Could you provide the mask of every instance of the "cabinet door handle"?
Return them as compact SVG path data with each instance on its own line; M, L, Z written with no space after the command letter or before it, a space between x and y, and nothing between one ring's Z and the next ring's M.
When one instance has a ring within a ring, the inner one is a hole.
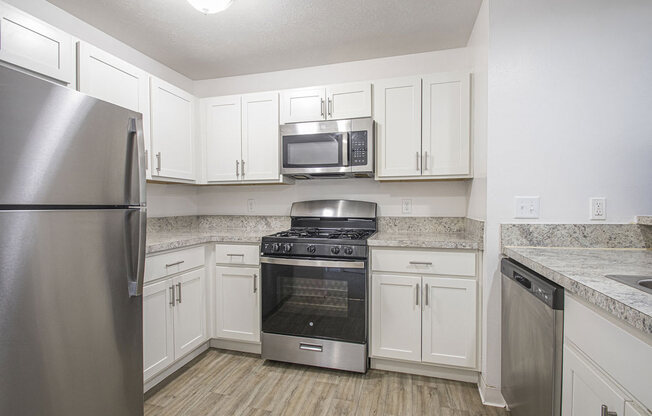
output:
M149 170L149 161L148 150L145 150L144 157L145 155L145 169L148 170Z
M320 105L321 113L322 118L324 115L324 99L321 99L321 107Z
M173 262L175 263L166 264L165 267L167 268L178 265L182 264L186 261L180 260L182 261Z
M419 291L420 286L417 282L416 287L416 306L420 305L419 304L419 295L420 289Z
M618 416L617 413L617 412L608 410L608 406L604 405L602 405L601 408L601 415L599 416Z
M429 286L426 282L425 287L425 306L429 306Z
M257 293L257 274L254 274L253 277L253 293Z
M161 167L161 152L159 152L156 154L157 160L157 171L159 171L160 173Z
M428 169L428 151L424 152L424 156L423 167L424 171L427 171Z
M240 161L236 160L236 177L239 178L239 162Z
M329 97L328 102L328 116L331 117L332 115L332 101Z
M181 304L180 303L182 302L181 291L182 284L180 282L176 285L178 289L177 299L177 303Z
M169 287L170 293L171 291L171 299L170 304L173 308L175 305L175 289L174 285L173 285Z
M245 174L245 161L243 160L241 160L241 175L244 180Z
M417 151L416 154L416 170L419 171L420 169L420 152Z

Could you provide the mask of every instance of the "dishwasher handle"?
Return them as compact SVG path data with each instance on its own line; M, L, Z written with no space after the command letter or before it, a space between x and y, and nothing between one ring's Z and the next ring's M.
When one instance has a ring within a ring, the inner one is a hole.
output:
M510 258L503 258L501 261L501 272L503 276L517 283L524 290L546 304L551 308L557 310L564 310L564 290L561 286Z
M532 284L530 280L520 274L516 271L514 271L513 274L514 280L521 284L523 286L527 288L528 290L532 288Z

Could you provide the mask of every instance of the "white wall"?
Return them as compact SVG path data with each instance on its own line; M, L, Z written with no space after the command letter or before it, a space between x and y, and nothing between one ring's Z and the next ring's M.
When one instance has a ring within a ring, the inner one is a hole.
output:
M157 184L147 183L147 195L148 217L157 217L187 215L198 215L197 194L197 187L192 185L170 184Z
M377 202L379 206L379 215L388 216L402 216L401 203L403 198L412 199L412 216L464 216L466 209L466 187L464 182L457 181L412 183L397 182L380 183L370 179L329 179L320 180L297 181L295 185L236 186L203 187L198 189L197 205L200 214L257 215L289 215L291 203L297 201L319 199L353 199ZM255 212L247 212L247 199L255 199Z
M487 177L487 232L485 264L485 291L490 289L487 321L491 323L486 335L488 347L484 377L489 385L500 386L500 352L499 223L513 222L513 196L518 195L539 195L541 199L541 217L533 222L589 223L589 196L607 197L607 222L630 222L635 215L652 211L652 8L650 0L518 0L489 0L490 37L489 48L489 107Z
M361 81L430 73L435 72L443 72L469 68L469 55L466 47L447 50L350 62L249 75L195 81L195 95L199 97L205 97L294 88L340 83Z
M149 57L92 26L44 0L2 0L38 18L74 36L116 56L138 67L155 76L173 84L189 92L193 91L193 81Z

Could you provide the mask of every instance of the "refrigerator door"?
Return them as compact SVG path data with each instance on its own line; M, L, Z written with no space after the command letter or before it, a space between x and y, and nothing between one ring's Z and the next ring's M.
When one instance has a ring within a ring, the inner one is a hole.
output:
M135 209L23 211L0 211L0 375L0 415L25 416L41 415L56 416L143 416L142 317L142 297L138 295L142 287L144 248L141 230L145 223L145 208Z
M55 84L0 66L0 206L51 205L122 206L145 205L145 161L142 128L142 115Z

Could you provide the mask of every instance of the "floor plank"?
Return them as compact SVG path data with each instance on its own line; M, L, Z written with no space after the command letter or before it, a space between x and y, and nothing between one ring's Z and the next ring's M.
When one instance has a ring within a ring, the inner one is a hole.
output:
M147 396L145 403L145 416L293 416L304 415L343 416L416 416L427 415L450 416L508 416L506 410L482 406L476 385L448 380L376 370L369 370L366 375L284 363L264 361L258 355L211 349L194 360L178 372L160 388Z

